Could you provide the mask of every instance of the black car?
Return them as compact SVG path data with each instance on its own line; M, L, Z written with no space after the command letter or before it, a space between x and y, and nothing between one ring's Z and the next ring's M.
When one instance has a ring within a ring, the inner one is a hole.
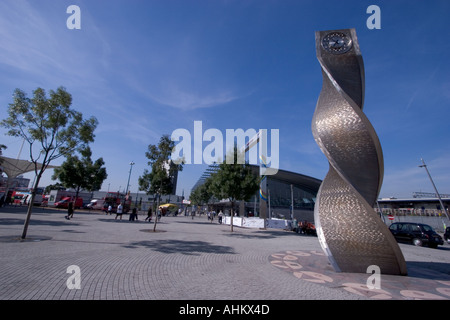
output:
M404 242L411 243L417 246L427 245L430 247L435 248L439 245L443 245L443 240L441 236L437 234L431 226L424 224L419 223L403 222L398 222L390 225L389 229L395 238L399 242Z

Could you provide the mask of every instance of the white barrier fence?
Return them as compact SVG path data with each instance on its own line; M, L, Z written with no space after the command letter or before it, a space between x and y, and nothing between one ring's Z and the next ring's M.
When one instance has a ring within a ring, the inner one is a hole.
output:
M234 226L250 228L267 228L288 230L292 230L292 221L284 219L264 219L256 217L233 217L233 224ZM450 221L442 216L426 216L396 215L393 220L388 220L388 217L383 217L383 221L385 222L387 226L394 222L414 222L427 224L434 228L436 232L440 233L444 232L446 227L450 226ZM223 221L224 224L230 225L231 220L231 216L224 216Z
M233 226L243 227L250 228L265 228L284 229L291 230L291 220L277 219L263 219L255 217L233 217ZM225 216L222 223L229 225L231 224L231 216Z

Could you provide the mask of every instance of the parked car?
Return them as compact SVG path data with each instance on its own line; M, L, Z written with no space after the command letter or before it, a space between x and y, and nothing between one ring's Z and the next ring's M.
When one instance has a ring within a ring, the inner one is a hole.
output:
M389 228L391 232L397 241L398 242L402 242L411 243L417 246L427 245L430 247L435 248L439 245L443 245L443 240L441 236L435 232L431 226L424 224L419 223L403 222L397 222L390 225Z
M84 206L85 210L86 209L103 210L104 204L105 201L100 199L92 199L90 203Z
M56 208L63 208L67 209L68 207L69 202L73 201L74 200L70 197L64 197L59 201L54 204ZM74 207L75 209L83 207L83 199L79 197L74 202Z

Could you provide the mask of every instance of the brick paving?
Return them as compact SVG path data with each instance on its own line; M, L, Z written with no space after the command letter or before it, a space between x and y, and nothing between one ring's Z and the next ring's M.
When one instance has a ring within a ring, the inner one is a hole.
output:
M5 207L0 209L0 300L206 300L359 300L450 299L450 247L447 243L437 249L424 248L400 244L406 259L410 275L406 277L381 276L381 289L368 289L366 284L369 274L338 274L333 271L323 255L317 238L274 229L265 230L236 228L231 233L229 226L208 222L207 217L163 217L157 228L157 232L152 232L153 223L144 222L144 216L140 215L138 221L128 221L128 215L123 215L123 221L114 220L115 215L106 215L77 209L72 220L64 219L65 211L35 207L31 220L26 241L19 241L27 208ZM80 289L69 289L67 281L75 276L67 271L69 266L78 266L80 271Z

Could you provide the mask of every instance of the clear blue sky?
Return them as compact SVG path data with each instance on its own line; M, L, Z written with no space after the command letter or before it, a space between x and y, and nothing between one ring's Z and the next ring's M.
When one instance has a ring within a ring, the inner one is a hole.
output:
M225 133L226 129L280 129L280 168L323 179L328 170L328 163L312 137L311 120L321 88L322 76L315 54L314 31L355 27L363 56L366 74L366 96L364 110L379 136L384 154L385 176L380 196L410 197L414 191L432 192L433 188L424 169L417 166L424 157L440 193L450 193L450 40L450 1L349 1L317 0L305 1L229 0L129 1L1 0L0 7L0 118L4 119L15 88L20 88L31 96L34 89L41 87L48 91L63 85L73 96L73 108L99 120L95 141L92 145L94 159L101 157L105 160L108 176L101 190L122 190L126 187L131 160L135 162L130 183L132 193L138 189L137 180L147 166L145 155L148 144L156 144L161 136L179 128L187 129L193 134L194 120L203 121L203 130L214 127ZM207 165L190 164L180 173L177 194L188 193ZM369 30L366 25L368 5L377 4L381 10L381 30ZM17 157L22 140L5 136L5 130L0 128L0 143L7 145L4 156ZM68 5L78 5L81 10L81 30L69 30L66 25ZM50 169L42 181L42 186L52 183ZM20 157L27 160L28 155L25 147Z

